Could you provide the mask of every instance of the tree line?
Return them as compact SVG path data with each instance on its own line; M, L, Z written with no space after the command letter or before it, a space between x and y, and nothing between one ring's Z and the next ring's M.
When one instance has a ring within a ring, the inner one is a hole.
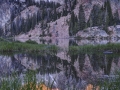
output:
M80 4L78 17L73 13L75 12L72 12L69 24L69 34L70 36L74 35L80 30L82 30L88 27L91 27L98 26L103 28L103 30L107 31L107 27L113 25L120 24L120 22L118 10L116 10L116 12L114 14L112 13L111 4L109 0L107 0L102 7L98 5L94 5L90 15L89 18L90 19L86 22L85 18L85 14L83 8L82 4L81 6Z
M40 9L35 13L33 15L29 15L28 13L26 21L25 19L24 19L19 15L17 15L16 14L17 10L18 12L20 15L20 12L24 9L21 9L20 10L16 9L16 6L13 6L15 7L11 9L11 27L10 25L11 29L10 27L9 30L6 30L6 34L9 31L11 32L11 36L17 35L21 33L26 33L32 29L34 29L35 26L40 23L41 25L41 29L45 29L46 27L50 27L46 24L50 22L50 21L54 21L58 19L62 16L67 16L68 14L69 13L70 13L73 8L74 10L74 8L76 4L76 0L65 0L66 3L64 4L66 4L62 11L62 12L57 11L57 8L61 6L59 3L51 2L47 1L49 0L45 1L41 1L41 0L38 2L34 2L34 0L27 0L24 2L23 3L18 0L17 1L15 0L9 0L9 2L13 3L11 2L16 3L20 8L21 4L25 4L26 6L26 8L32 5L34 5ZM69 8L69 6L68 2L69 3L71 4ZM7 29L9 28L5 28Z

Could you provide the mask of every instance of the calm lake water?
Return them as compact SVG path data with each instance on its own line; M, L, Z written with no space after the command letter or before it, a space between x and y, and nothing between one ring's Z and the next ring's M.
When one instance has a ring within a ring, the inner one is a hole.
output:
M60 47L64 48L64 49L53 55L49 54L42 55L32 54L21 53L12 55L0 55L0 77L2 78L6 76L7 75L8 76L15 72L17 72L20 78L23 79L23 78L24 74L29 70L37 70L38 72L36 73L37 81L38 82L40 82L42 79L48 86L48 83L52 83L54 80L54 82L53 86L60 89L61 90L69 90L68 87L71 88L77 88L74 90L90 90L91 85L97 85L97 78L102 77L109 75L115 75L116 70L119 70L120 68L120 54L115 55L114 53L110 52L102 52L99 54L95 52L90 53L92 54L83 53L68 55L67 52L69 48L69 46L76 45L76 46L80 45L84 45L86 43L78 43L78 41L70 40L59 40L52 43L44 42L42 40L42 43L50 44L54 44L59 46ZM23 84L24 84L24 80L23 80ZM105 41L104 43L101 44L105 44ZM95 41L90 41L93 42Z

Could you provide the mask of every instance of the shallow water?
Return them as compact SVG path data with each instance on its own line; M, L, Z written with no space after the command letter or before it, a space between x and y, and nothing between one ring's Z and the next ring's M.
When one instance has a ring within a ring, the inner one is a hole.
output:
M114 75L116 71L120 69L120 54L116 55L113 54L115 53L106 53L102 52L99 54L95 52L90 53L92 54L83 53L68 55L67 53L69 45L70 46L74 45L78 46L78 43L74 42L74 40L70 41L66 41L64 42L61 41L61 44L56 44L61 47L65 49L58 52L58 53L54 55L48 54L43 55L31 54L19 53L21 54L15 54L11 56L4 55L0 55L0 77L2 78L6 76L8 76L15 72L17 72L20 78L23 79L23 78L24 74L29 70L37 70L36 76L37 80L37 82L40 82L42 79L48 86L48 83L52 83L54 80L54 84L53 86L60 89L61 90L69 90L69 88L71 88L70 90L72 90L72 88L77 88L74 90L91 90L92 86L90 85L94 85L97 86L97 78L102 77L103 77L106 75ZM24 80L23 80L23 84L24 84Z

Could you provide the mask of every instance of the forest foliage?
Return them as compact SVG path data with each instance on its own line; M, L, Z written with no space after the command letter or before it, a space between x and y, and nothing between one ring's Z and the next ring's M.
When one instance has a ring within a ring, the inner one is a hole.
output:
M69 29L69 34L70 36L75 35L78 31L83 30L88 27L91 27L98 26L102 28L103 28L103 30L107 31L107 27L109 26L116 25L120 23L119 16L119 14L117 10L116 11L113 15L112 11L111 4L109 0L107 0L102 7L99 5L94 5L92 10L91 11L88 21L86 21L85 14L84 10L82 5L79 6L79 12L78 17L73 13L75 12L72 12L69 25L70 26Z
M90 15L88 20L86 22L86 18L83 5L81 4L79 7L78 17L74 12L74 9L77 3L77 0L64 0L64 6L61 11L57 10L62 6L58 3L46 1L42 1L36 2L33 0L25 0L25 2L20 2L20 0L6 0L7 3L12 3L16 4L11 8L11 13L10 28L6 27L8 26L6 24L5 31L5 37L10 31L10 36L14 36L19 34L22 33L26 33L32 29L34 29L36 25L40 24L42 30L47 29L45 28L49 27L48 23L52 21L54 21L58 19L63 16L67 16L69 13L71 16L70 21L68 21L69 27L69 35L71 36L75 35L78 31L84 30L85 28L90 27L98 26L103 28L103 30L107 31L107 27L112 25L116 25L120 23L119 16L119 14L117 10L116 11L114 14L112 13L111 2L108 0L105 1L103 6L98 5L94 5L92 10L91 11ZM20 15L22 10L23 10L26 8L33 5L34 5L40 9L35 13L33 15L27 14L27 18L25 19ZM2 28L0 30L2 36L3 31ZM26 5L25 6L25 7L22 6ZM44 30L43 33L44 35Z
M7 0L7 2L13 4L13 3L15 4L11 9L11 13L10 28L6 27L8 26L6 25L5 35L7 35L9 31L11 34L11 36L17 35L21 33L26 33L32 29L34 29L36 25L40 24L42 30L46 28L46 27L50 27L48 25L49 22L54 21L58 19L63 16L67 16L69 12L70 13L73 10L76 4L76 0L65 0L65 7L61 10L63 11L59 11L58 9L61 5L58 3L46 1L39 0L41 1L36 2L33 0L27 0L24 2L20 2L20 0ZM22 16L21 18L21 11L30 6L31 6L33 5L39 8L39 10L35 13L33 15L27 14L27 18L25 20ZM25 5L25 7L22 6Z

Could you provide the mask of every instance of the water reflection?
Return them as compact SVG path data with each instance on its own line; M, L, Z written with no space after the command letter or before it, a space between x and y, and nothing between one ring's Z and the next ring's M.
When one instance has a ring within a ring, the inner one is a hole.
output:
M80 54L79 55L79 59L78 57L79 65L79 70L82 71L84 66L85 60L85 55L86 54L82 53Z
M114 55L114 53L109 54L92 52L90 53L92 54L82 53L77 54L73 52L73 53L68 55L67 52L69 50L69 46L75 46L82 45L90 43L91 44L98 44L97 41L93 41L91 42L90 40L85 42L85 39L83 44L81 39L79 42L78 40L60 39L56 39L54 40L47 40L49 41L43 40L38 43L49 44L54 44L59 46L60 47L65 48L65 52L64 50L60 52L59 52L55 55L46 54L44 55L29 54L23 53L19 54L15 54L11 56L0 56L0 72L1 78L5 76L6 75L10 75L15 72L17 72L20 76L26 72L28 70L36 70L38 71L36 75L37 76L37 80L39 81L43 78L47 85L48 81L52 81L51 82L55 79L55 81L54 86L59 88L61 90L69 90L69 88L72 90L75 88L77 90L92 90L94 84L95 86L96 84L96 77L107 75L114 74L117 69L120 69L120 55ZM95 90L99 90L99 89L98 85ZM100 41L102 45L103 44L105 44L105 40L104 43Z
M6 75L10 75L14 72L20 73L18 74L24 73L28 70L36 70L38 71L38 75L39 79L41 75L44 79L46 76L53 79L54 78L56 79L56 83L55 86L56 86L62 90L69 87L73 88L77 88L77 90L85 90L85 89L88 84L95 81L93 78L95 76L109 75L114 73L117 67L118 70L120 67L120 55L108 54L100 54L94 53L90 54L82 53L78 53L80 54L76 54L68 55L68 56L70 60L64 59L62 59L56 55L45 54L45 55L24 54L16 54L12 56L0 56L0 73L1 77L5 76ZM90 90L88 89L86 89L86 90ZM91 85L90 87L92 87Z

